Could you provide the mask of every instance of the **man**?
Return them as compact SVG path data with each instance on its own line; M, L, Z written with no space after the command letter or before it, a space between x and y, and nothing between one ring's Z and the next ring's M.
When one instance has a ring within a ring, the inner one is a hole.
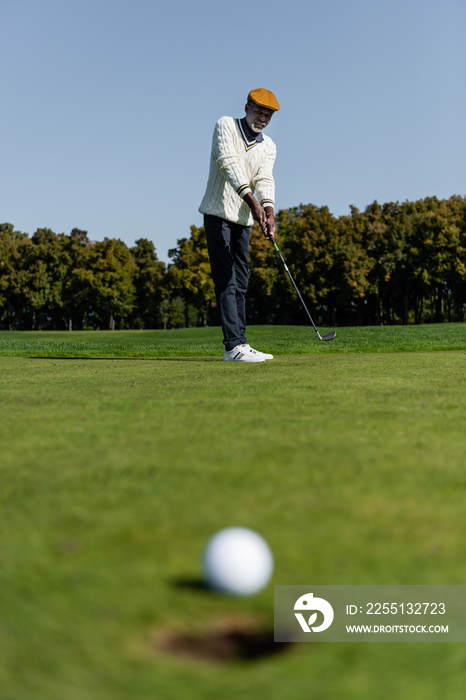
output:
M246 324L245 298L248 284L248 262L250 231L254 220L258 222L267 239L275 235L274 202L275 188L273 168L277 149L272 139L262 133L279 107L275 94L263 88L249 92L244 118L220 117L213 133L209 176L206 191L199 209L203 216L212 275L224 338L223 361L250 362L262 362L274 356L259 352L250 347L245 336Z

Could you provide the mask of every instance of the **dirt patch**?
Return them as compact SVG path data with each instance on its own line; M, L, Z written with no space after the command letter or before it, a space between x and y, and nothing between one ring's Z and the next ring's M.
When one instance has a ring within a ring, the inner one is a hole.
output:
M291 644L274 642L274 630L263 626L256 619L235 617L219 621L211 627L201 632L189 632L164 630L157 633L155 641L156 648L161 651L175 655L216 662L224 662L237 660L252 661L282 653L290 648Z

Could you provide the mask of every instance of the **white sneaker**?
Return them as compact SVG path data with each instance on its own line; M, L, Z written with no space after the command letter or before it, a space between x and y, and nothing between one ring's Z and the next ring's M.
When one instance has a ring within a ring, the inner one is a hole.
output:
M255 352L257 351L252 352L248 345L244 344L240 344L230 351L225 350L223 356L223 361L246 362L263 362L266 358L260 353Z
M273 355L268 353L264 353L256 350L252 348L249 344L244 344L243 347L247 349L251 354L261 356L265 359L263 360L268 360L273 359Z

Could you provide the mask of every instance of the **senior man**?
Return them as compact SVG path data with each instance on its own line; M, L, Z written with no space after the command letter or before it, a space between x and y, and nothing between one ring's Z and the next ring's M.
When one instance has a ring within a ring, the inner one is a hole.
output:
M204 216L204 224L211 268L224 339L223 361L248 362L261 362L274 357L251 348L246 339L246 314L245 301L248 283L248 263L250 232L254 220L258 222L266 238L273 238L275 231L274 207L275 187L273 171L277 148L271 138L262 133L279 107L276 96L262 87L251 91L248 96L243 119L223 116L217 121L213 135L209 174L206 191L199 209Z

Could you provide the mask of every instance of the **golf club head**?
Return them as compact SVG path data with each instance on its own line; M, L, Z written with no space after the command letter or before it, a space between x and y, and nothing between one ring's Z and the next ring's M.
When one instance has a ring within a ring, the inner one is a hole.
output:
M335 331L331 331L323 336L319 336L322 341L329 341L333 340L336 336L336 332Z

